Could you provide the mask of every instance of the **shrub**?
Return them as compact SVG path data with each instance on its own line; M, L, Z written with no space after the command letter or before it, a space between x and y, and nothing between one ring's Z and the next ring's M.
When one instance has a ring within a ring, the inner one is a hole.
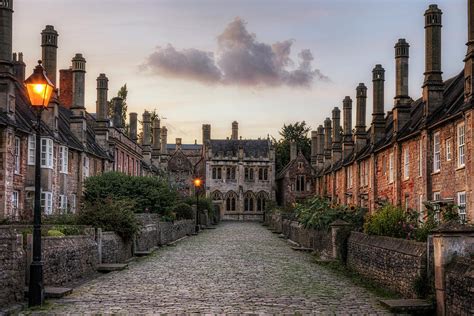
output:
M77 215L75 214L59 214L57 215L52 215L44 216L44 218L42 218L42 223L44 224L59 225L77 225Z
M66 235L61 232L62 231L56 230L48 230L47 235L47 236L52 237L63 237Z
M129 239L139 231L139 224L134 214L135 204L128 200L115 200L110 198L106 198L100 203L93 203L89 202L85 203L78 217L78 223L84 225L89 225L97 228L101 228L106 231L114 231L125 239Z
M373 235L386 236L390 237L411 239L413 236L415 231L416 223L413 219L413 215L398 207L387 204L378 209L375 213L366 217L366 221L364 225L364 230L366 234Z
M181 204L177 204L173 209L173 213L177 214L176 215L176 219L191 219L194 217L193 212L193 208L189 205L185 203L179 203Z

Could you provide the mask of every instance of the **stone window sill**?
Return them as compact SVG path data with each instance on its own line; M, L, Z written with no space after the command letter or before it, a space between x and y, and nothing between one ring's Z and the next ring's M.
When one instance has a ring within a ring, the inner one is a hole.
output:
M465 169L465 165L463 165L458 167L454 170L457 171Z
M431 175L435 175L440 174L440 170L434 172L432 172Z

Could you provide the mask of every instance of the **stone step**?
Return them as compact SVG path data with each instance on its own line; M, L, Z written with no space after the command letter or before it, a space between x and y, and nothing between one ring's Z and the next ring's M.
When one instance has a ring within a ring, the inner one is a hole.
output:
M141 257L150 255L154 252L150 250L146 250L148 251L135 251L134 256Z
M72 293L73 292L73 288L57 287L48 287L48 286L44 288L45 299L46 298L61 298ZM29 289L25 287L25 297L28 297Z
M294 246L290 248L296 251L311 252L313 251L313 249L304 247L303 247Z
M420 299L385 299L383 300L379 300L382 305L387 308L392 312L399 313L404 313L408 312L411 313L415 313L418 315L429 315L434 311L434 307L432 303L426 300Z
M99 272L107 273L110 272L115 271L119 271L123 270L128 267L128 264L122 263L116 263L114 264L102 264L98 265L97 270Z

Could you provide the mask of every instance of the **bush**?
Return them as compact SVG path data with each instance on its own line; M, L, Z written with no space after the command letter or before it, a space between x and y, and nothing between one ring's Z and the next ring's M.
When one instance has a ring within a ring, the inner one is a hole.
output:
M97 176L89 177L85 182L84 199L84 203L95 204L103 203L104 199L127 200L134 202L135 206L133 210L138 213L157 213L161 215L167 215L178 199L178 194L176 190L172 189L164 179L156 177L146 177L130 176L116 172L110 172Z
M77 215L75 214L59 214L57 215L52 215L44 216L44 218L42 218L42 223L44 224L59 225L77 225Z
M97 228L101 228L106 231L114 231L125 239L129 239L138 232L140 227L133 211L136 205L128 200L115 200L110 198L106 198L100 203L94 203L88 202L84 204L83 208L80 212L78 218L78 223L84 225L89 225Z
M416 223L413 219L413 215L398 207L387 204L375 211L375 213L366 217L366 221L364 225L364 230L366 234L373 235L386 236L390 237L411 239L414 235L416 226Z
M48 230L47 235L47 236L52 237L63 237L66 235L61 232L62 231L56 230Z
M177 214L176 215L176 219L180 220L181 219L192 219L194 216L193 212L193 208L189 205L185 203L179 203L181 204L177 204L173 209L173 213Z

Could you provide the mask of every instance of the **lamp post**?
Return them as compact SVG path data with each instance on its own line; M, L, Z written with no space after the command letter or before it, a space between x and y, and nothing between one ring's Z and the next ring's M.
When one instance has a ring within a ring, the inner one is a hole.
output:
M35 68L33 73L25 82L26 87L31 106L36 113L36 117L37 121L36 126L35 151L35 186L34 209L33 249L33 255L32 262L30 266L29 295L29 306L35 306L42 305L44 299L43 276L43 267L41 245L41 173L41 115L43 111L48 105L54 89L54 86L47 77L41 61L38 61L38 65Z
M196 226L195 228L196 234L199 230L199 196L198 191L202 184L202 180L200 178L196 178L193 180L194 188L195 186L196 204Z

